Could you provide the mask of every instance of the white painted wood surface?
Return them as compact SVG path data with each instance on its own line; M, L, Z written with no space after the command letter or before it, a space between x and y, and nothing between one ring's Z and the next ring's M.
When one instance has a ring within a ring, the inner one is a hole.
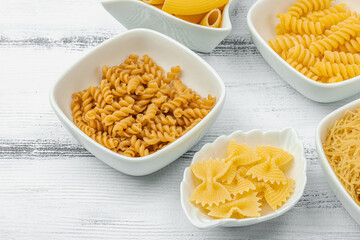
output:
M246 13L255 0L242 0L232 16L235 31L210 54L199 54L216 69L226 84L228 95L223 113L217 122L200 143L171 165L149 176L143 177L129 177L112 169L96 159L81 146L73 138L60 124L50 107L48 99L49 89L62 72L89 49L125 30L122 26L108 15L97 0L0 0L0 74L1 78L0 93L0 239L218 239L360 239L360 228L346 212L329 187L320 168L314 144L315 127L326 114L360 96L329 104L319 104L305 98L290 87L266 64L252 42L246 24ZM308 183L303 198L291 211L276 219L262 224L240 228L218 228L207 231L201 231L192 226L182 211L179 198L179 187L184 168L188 166L194 153L206 143L223 134L228 134L239 129L246 131L257 128L266 130L290 127L296 128L305 145L308 164Z

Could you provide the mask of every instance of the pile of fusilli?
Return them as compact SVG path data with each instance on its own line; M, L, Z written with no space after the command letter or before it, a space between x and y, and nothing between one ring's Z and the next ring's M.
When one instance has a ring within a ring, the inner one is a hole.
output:
M280 24L277 25L276 30L278 35L269 41L269 45L284 59L293 67L307 77L313 80L324 83L334 83L343 81L360 75L360 19L357 13L345 9L346 5L342 3L331 7L331 3L335 0L300 0L293 5L286 14L277 14L280 19Z
M93 139L104 146L120 154L132 157L140 157L148 155L166 146L183 135L203 119L210 111L216 103L216 99L210 95L206 98L202 98L195 92L185 86L178 78L181 72L180 66L174 67L165 76L163 69L153 62L151 58L145 54L139 62L139 56L131 55L122 64L109 68L105 65L102 70L103 76L99 87L90 86L90 88L74 94L71 106L75 125Z

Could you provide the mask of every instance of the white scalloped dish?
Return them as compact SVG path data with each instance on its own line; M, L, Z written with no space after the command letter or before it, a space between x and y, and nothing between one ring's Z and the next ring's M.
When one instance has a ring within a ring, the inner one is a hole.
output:
M281 131L273 131L263 132L259 130L255 130L245 133L241 131L237 131L228 136L221 136L214 141L203 146L200 151L195 154L193 158L192 163L211 158L225 158L228 145L233 138L237 142L246 144L252 147L256 146L267 145L284 149L294 156L292 163L286 170L286 176L295 180L295 187L294 192L285 204L276 211L264 208L262 212L262 216L257 218L233 219L218 219L212 218L207 215L190 202L190 197L195 187L193 180L191 171L189 167L185 169L183 178L180 189L182 207L187 217L194 226L203 229L212 228L217 226L230 227L238 227L256 224L278 217L291 209L299 200L303 194L307 179L306 176L306 160L304 156L304 150L303 145L299 139L295 129L288 128Z
M222 24L221 28L215 28L207 27L185 21L163 11L151 5L145 3L139 0L102 0L102 5L113 17L128 29L141 28L148 28L162 33L180 42L193 50L209 53L232 31L232 25L230 19L230 13L235 7L238 0L229 0L229 2L224 9Z
M344 81L337 83L327 84L314 81L303 75L292 67L284 60L268 45L268 41L276 35L276 26L279 22L279 18L276 18L276 14L286 12L290 6L299 0L291 0L287 1L281 0L259 0L250 8L247 19L248 25L254 42L260 53L268 63L286 82L303 95L312 100L319 102L332 102L344 99L360 92L360 76ZM335 3L345 2L349 9L360 12L360 0L342 0Z

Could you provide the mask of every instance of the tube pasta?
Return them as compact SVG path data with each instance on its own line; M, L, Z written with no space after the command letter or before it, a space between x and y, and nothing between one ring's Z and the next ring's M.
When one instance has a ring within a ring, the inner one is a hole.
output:
M164 4L165 0L141 0L144 2L148 4L155 5L157 5Z
M174 15L177 17L181 19L192 23L199 24L206 14L207 13L200 13L202 14L190 15Z
M214 0L210 1L206 0L200 0L196 1L190 0L166 0L164 3L163 7L163 11L164 11L171 14L188 15L192 15L204 13L208 12L216 8L220 8L228 3L228 0Z
M188 0L141 0L144 2L152 5L158 8L183 20L196 24L200 24L204 26L216 28L220 27L222 19L222 12L225 6L229 0L215 0L211 1L203 0L196 1Z
M210 11L210 12L206 14L204 18L201 20L200 24L204 26L216 28L220 27L222 16L222 12L217 8Z

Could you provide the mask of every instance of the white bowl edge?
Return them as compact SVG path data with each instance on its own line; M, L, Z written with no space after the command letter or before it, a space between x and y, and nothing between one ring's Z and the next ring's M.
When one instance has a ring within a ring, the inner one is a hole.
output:
M219 28L212 28L188 22L165 12L151 5L138 0L102 0L101 2L103 6L113 17L127 28L131 29L139 27L143 28L147 28L158 31L171 37L184 44L190 48L197 51L207 53L211 52L232 30L232 25L230 17L230 12L235 7L239 0L230 0L224 9L223 20L223 27ZM123 11L126 5L130 6L134 3L138 9L142 8L147 10L141 14L153 19L153 21L148 21L145 23L141 22L137 22L133 18L130 22L126 21L135 15L135 13L129 14L119 14L119 11ZM123 5L123 7L116 9L119 5Z

